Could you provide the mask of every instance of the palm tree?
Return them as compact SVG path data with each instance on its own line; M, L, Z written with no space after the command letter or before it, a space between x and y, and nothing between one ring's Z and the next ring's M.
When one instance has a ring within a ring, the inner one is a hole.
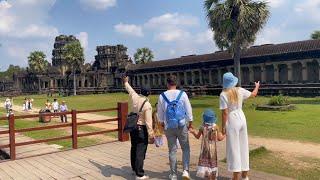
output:
M320 39L320 31L314 31L311 35L311 39L317 40L315 39Z
M262 28L266 23L269 16L269 9L266 2L261 2L250 0L205 0L204 6L206 11L207 16L208 24L214 33L214 39L218 47L223 50L226 49L232 54L234 61L234 67L236 76L239 78L239 84L241 87L241 83L240 60L241 50L246 48L250 45L255 41L256 35Z
M74 95L76 95L76 71L81 69L81 68L84 63L84 54L83 49L79 41L75 41L65 45L63 48L63 57L68 65L72 70L73 74L73 81L74 91Z
M152 61L154 57L153 53L149 48L143 47L145 48L138 48L136 54L135 52L134 57L136 64L144 64Z
M39 74L45 73L47 69L49 64L47 60L46 59L46 55L41 51L32 51L28 57L28 62L30 70L34 73Z

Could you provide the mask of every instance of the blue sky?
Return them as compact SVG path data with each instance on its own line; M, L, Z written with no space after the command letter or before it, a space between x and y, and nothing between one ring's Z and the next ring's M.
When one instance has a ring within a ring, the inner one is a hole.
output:
M44 51L47 55L47 59L51 62L51 53L54 41L54 37L60 34L75 35L79 38L84 48L87 62L94 62L95 49L97 45L107 45L123 44L128 47L128 53L131 57L138 47L148 47L155 52L155 60L177 57L182 55L210 53L218 50L212 40L212 32L208 29L203 8L203 0L6 0L0 0L0 44L0 71L5 70L9 64L14 64L27 67L27 57L30 52L36 50ZM309 39L311 33L315 30L320 30L320 0L268 0L271 12L271 16L266 26L258 35L255 44L278 43Z

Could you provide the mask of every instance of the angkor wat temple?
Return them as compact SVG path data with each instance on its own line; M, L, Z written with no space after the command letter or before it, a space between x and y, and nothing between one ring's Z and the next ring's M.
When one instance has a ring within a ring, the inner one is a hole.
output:
M193 92L211 94L218 94L221 90L221 81L223 73L228 71L233 72L233 60L231 55L226 51L218 51L214 53L201 55L192 55L171 59L151 62L146 64L133 64L127 53L127 48L122 45L110 46L97 46L97 53L93 65L84 65L77 74L77 89L79 93L99 93L121 91L122 89L121 76L126 72L130 77L131 84L136 88L142 85L151 87L154 92L159 92L166 88L166 77L172 74L177 76L179 86L189 92ZM320 94L320 75L319 71L320 57L320 40L308 40L279 44L267 44L259 46L254 46L242 51L241 59L242 85L250 88L258 79L262 84L262 94L275 94L280 93L294 95L310 95L314 96ZM34 74L27 72L14 75L12 83L2 82L0 90L21 93L71 92L73 88L73 76L67 67L61 55L63 45L69 42L77 40L74 36L60 36L56 37L53 51L52 65L46 74Z

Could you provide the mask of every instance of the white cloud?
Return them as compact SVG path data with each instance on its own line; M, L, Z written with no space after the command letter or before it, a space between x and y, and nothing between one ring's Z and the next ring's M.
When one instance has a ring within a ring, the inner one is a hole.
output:
M80 42L82 47L85 49L83 50L87 50L88 46L88 33L86 32L81 32L77 34L76 33L77 40L78 38Z
M308 21L319 22L320 20L320 0L307 0L302 3L296 4L296 6L294 8L295 12L301 17Z
M281 28L279 27L268 27L262 30L257 36L256 40L254 44L259 45L266 44L277 43L282 42L283 37L284 37L282 33L281 32Z
M34 38L32 37L41 38L52 38L58 35L58 31L57 28L50 26L40 26L35 24L31 24L24 29L18 30L20 31L15 31L9 35L11 36L19 38Z
M187 29L188 28L196 26L199 24L198 19L199 18L189 15L182 14L176 13L167 13L160 16L154 17L153 17L147 21L144 25L145 28L154 31L154 39L158 41L168 42L177 41L178 41L189 38L190 34Z
M213 43L213 34L212 30L208 29L207 31L201 32L197 34L196 34L195 38L195 42L199 44L212 43Z
M0 39L2 39L2 50L4 58L8 58L9 61L3 63L7 65L10 63L20 63L17 65L27 65L27 57L31 51L38 50L42 51L46 54L48 59L52 58L51 57L51 52L53 45L54 38L58 33L58 29L52 25L48 24L49 12L53 5L55 4L56 0L26 0L4 1L0 0Z
M81 5L85 8L93 8L97 10L105 10L111 7L117 6L116 5L117 1L115 0L80 0Z
M156 34L155 37L156 40L161 41L168 42L177 41L189 38L190 34L189 32L178 28L172 28L168 29L164 30L166 31L162 31Z
M178 13L166 13L166 14L156 17L151 18L145 25L146 27L151 28L159 28L171 26L194 26L199 24L198 19L196 17L188 15L182 15Z
M140 37L144 36L142 29L142 27L138 25L130 24L126 24L120 23L114 26L114 30L119 33L132 36Z
M267 0L266 3L267 1L269 6L270 4L270 7L274 8L278 8L285 4L287 0Z

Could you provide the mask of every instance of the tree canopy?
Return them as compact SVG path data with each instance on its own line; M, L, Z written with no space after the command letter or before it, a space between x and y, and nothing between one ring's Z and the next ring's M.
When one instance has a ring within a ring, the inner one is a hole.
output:
M85 60L84 58L84 54L83 49L79 41L76 41L69 43L64 46L63 49L63 57L66 61L69 66L74 70L79 70L82 66L83 65Z
M311 39L317 40L315 39L320 39L320 31L314 31L311 35Z
M257 34L263 27L266 23L269 16L269 9L266 2L262 2L250 0L205 0L204 6L206 13L209 26L214 33L213 39L218 47L223 50L227 49L233 55L235 67L235 73L239 79L239 83L241 86L240 63L240 55L241 49L245 49L254 42Z
M134 53L134 57L136 64L144 64L152 61L154 57L153 53L149 48L145 47L143 48L138 48L135 54Z
M36 73L45 73L47 71L49 64L49 63L46 59L46 55L41 51L32 51L28 57L28 61L29 67L31 72Z

